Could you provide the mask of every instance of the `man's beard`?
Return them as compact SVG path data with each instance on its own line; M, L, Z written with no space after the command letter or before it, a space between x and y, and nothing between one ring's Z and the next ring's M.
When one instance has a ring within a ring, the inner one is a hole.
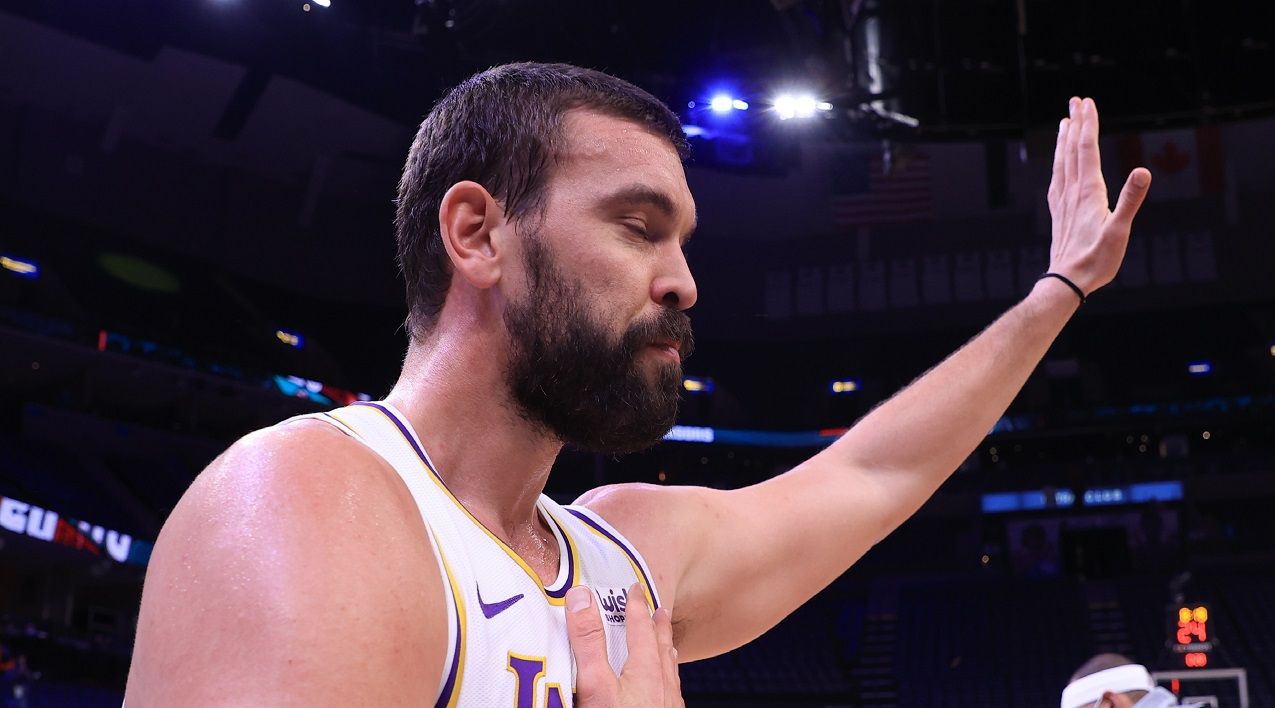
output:
M694 345L688 316L671 307L664 307L656 316L633 324L617 343L594 317L579 283L568 281L552 260L537 234L524 239L530 287L525 301L510 304L503 316L511 344L505 372L507 385L522 418L542 426L563 442L588 451L621 454L642 450L657 443L676 421L681 383L681 365L658 362L653 382L643 371L636 358L647 347L663 339L678 343L683 360L691 355Z

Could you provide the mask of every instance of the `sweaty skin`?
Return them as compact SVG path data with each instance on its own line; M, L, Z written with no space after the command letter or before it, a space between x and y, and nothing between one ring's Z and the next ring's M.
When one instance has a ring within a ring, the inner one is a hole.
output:
M236 443L203 472L178 504L158 539L147 575L127 696L130 708L152 705L416 705L435 694L445 654L445 597L423 523L409 493L392 469L359 444L320 423L302 422L257 431ZM1058 280L1047 279L978 336L856 424L839 441L784 475L738 491L622 484L590 491L578 501L609 521L644 554L671 617L663 618L680 662L714 656L757 637L824 587L921 506L994 425L1079 304L1075 293ZM437 326L423 341L414 341L389 401L407 415L457 499L547 581L554 579L559 553L533 507L562 444L551 432L519 416L502 381L503 311L529 294L521 234L482 185L465 181L452 186L439 209L440 228L455 274ZM678 155L662 138L628 121L583 109L565 116L568 143L547 186L541 233L563 274L575 279L593 317L620 333L664 307L691 308L698 294L681 247L696 224L695 208ZM1133 218L1149 189L1150 173L1140 168L1131 174L1113 212L1099 166L1097 109L1091 100L1073 99L1059 129L1049 200L1053 223L1050 267L1090 293L1114 278L1125 252ZM643 688L647 699L618 700L641 692L609 685L595 672L580 671L581 706L678 705L666 692L677 678L650 668L661 643L659 629L643 667L619 682ZM634 361L655 382L660 367L677 366L677 352L652 345ZM597 666L583 642L571 635L579 666Z

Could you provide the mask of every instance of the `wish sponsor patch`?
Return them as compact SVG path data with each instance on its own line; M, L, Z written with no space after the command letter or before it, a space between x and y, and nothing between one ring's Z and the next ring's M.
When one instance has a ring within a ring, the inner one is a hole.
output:
M604 619L611 624L623 625L625 621L628 598L628 590L624 588L609 588L605 590L599 589L595 590Z

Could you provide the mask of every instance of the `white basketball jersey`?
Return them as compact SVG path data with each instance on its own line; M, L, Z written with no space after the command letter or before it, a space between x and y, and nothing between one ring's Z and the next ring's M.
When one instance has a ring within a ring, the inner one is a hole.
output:
M561 506L542 494L536 508L557 539L561 559L557 579L546 587L527 564L469 513L449 491L406 418L386 402L369 402L302 417L326 421L375 451L395 469L413 494L430 537L443 579L449 616L447 654L435 700L435 708L456 707L566 708L573 705L575 667L566 632L564 598L569 587L584 583L595 592L593 607L602 615L611 666L618 675L628 657L624 624L628 588L636 582L643 586L644 600L652 610L660 605L650 572L639 552L599 516L581 507Z

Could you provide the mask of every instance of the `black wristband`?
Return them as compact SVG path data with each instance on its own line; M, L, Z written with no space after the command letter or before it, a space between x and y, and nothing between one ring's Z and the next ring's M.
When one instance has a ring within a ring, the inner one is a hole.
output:
M1055 278L1061 281L1069 287L1079 297L1081 304L1084 304L1087 298L1083 290L1068 278L1058 273L1050 272L1045 272L1037 280L1042 280L1046 278Z

